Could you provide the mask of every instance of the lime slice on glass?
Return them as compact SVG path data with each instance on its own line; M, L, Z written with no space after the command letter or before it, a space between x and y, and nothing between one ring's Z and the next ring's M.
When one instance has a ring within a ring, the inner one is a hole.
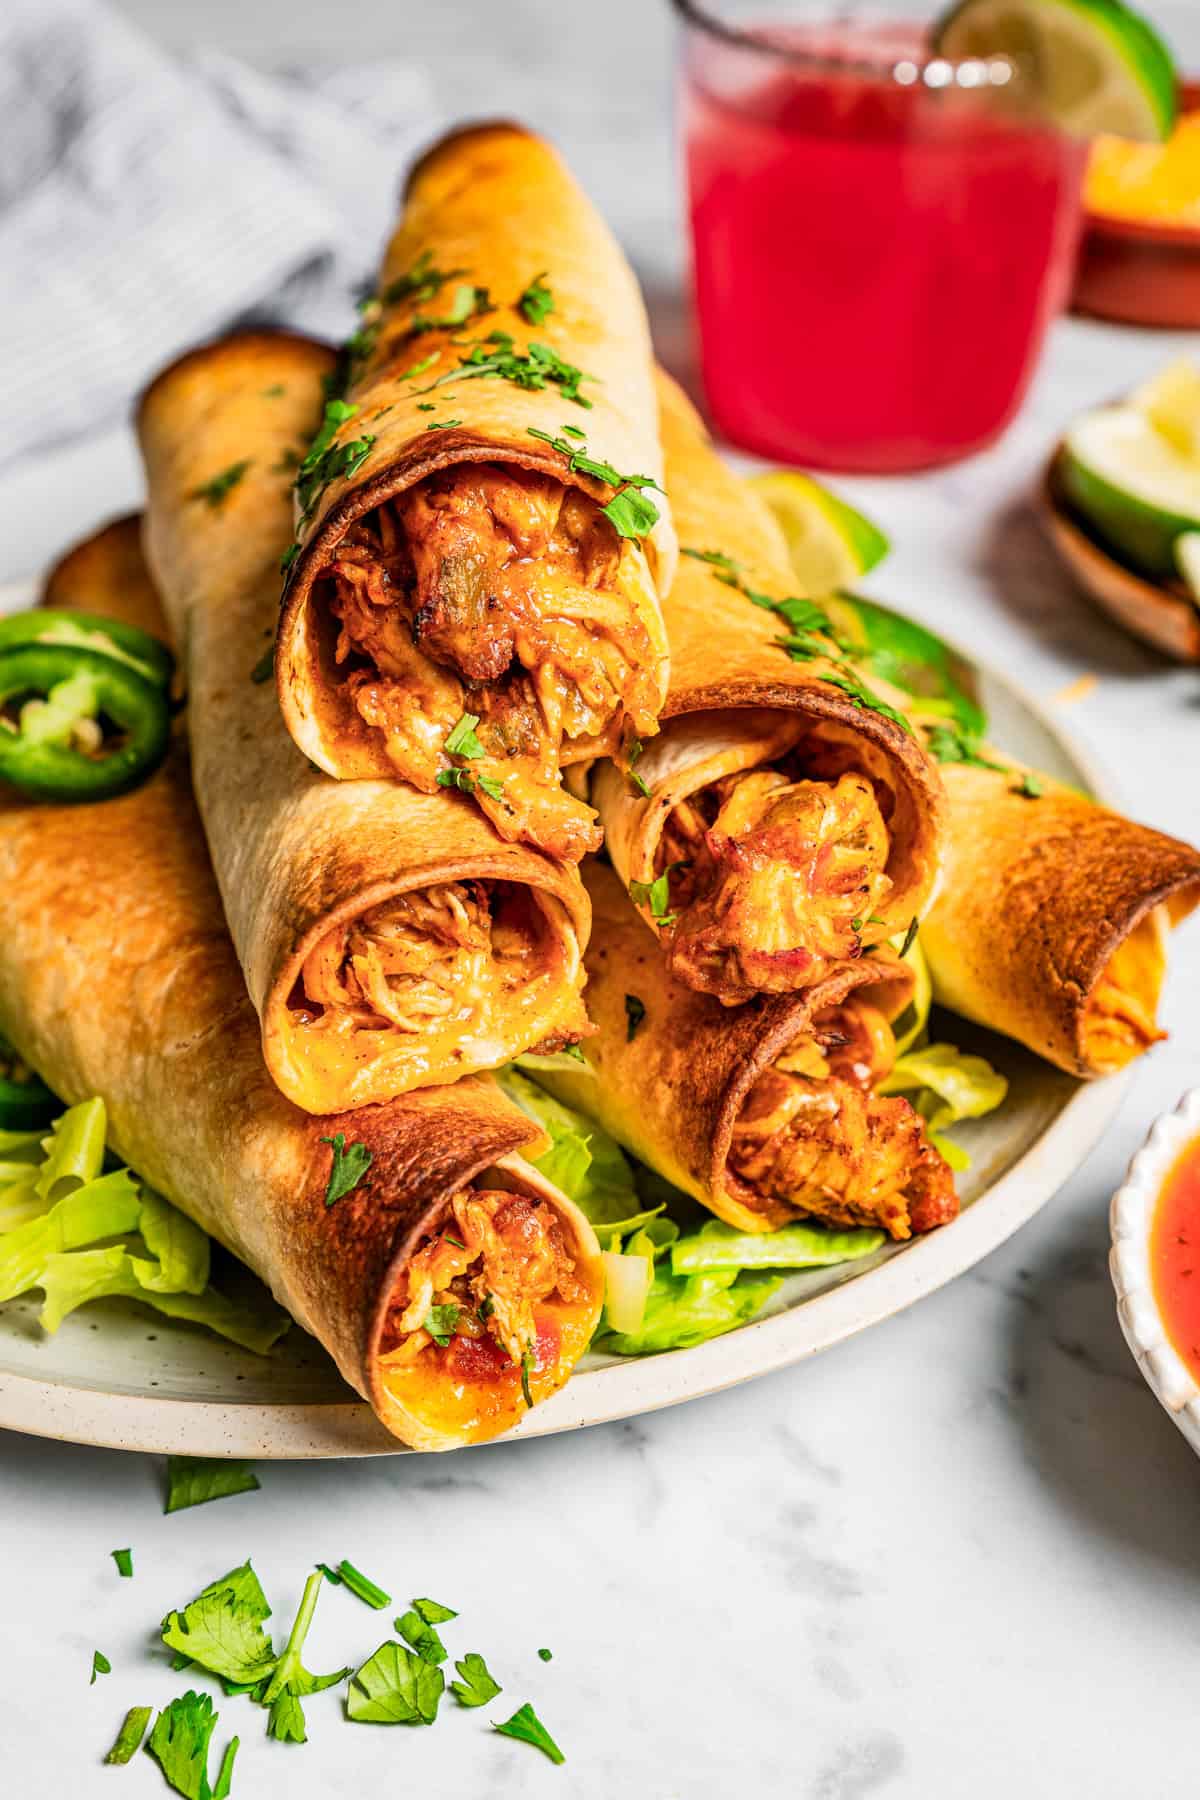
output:
M1185 451L1156 425L1155 420L1132 404L1102 408L1080 419L1067 435L1059 461L1059 477L1063 493L1073 507L1123 562L1157 580L1176 573L1175 542L1185 533L1200 531L1200 455L1195 448Z
M1011 60L1031 88L1040 110L1072 135L1089 138L1104 133L1130 139L1161 141L1170 135L1177 115L1177 76L1170 52L1150 23L1120 0L959 0L933 29L933 46L939 55L952 59L1005 57Z
M1200 532L1188 532L1180 535L1175 541L1174 550L1176 566L1193 600L1200 606Z
M822 596L857 580L882 560L890 548L888 539L870 520L815 480L796 471L780 470L749 477L749 483L773 512L785 536L794 573L804 596Z

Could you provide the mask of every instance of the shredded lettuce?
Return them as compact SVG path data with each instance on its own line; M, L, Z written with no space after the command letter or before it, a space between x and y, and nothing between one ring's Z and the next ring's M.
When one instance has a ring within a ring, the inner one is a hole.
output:
M103 1101L97 1098L64 1111L43 1140L32 1134L0 1134L0 1302L37 1288L45 1295L39 1323L51 1334L78 1307L94 1299L120 1297L140 1301L165 1315L204 1326L250 1350L263 1354L288 1330L289 1317L264 1297L260 1303L232 1301L209 1283L210 1243L203 1231L122 1165L103 1174L107 1120Z
M551 1149L533 1161L541 1174L572 1198L605 1242L638 1228L663 1210L661 1205L648 1209L640 1205L632 1166L616 1140L578 1112L556 1099L511 1065L499 1071L497 1077L507 1096L541 1126L551 1141Z
M745 1233L714 1219L695 1233L679 1239L671 1248L671 1266L673 1275L693 1275L718 1270L821 1267L856 1259L873 1254L887 1242L887 1233L878 1229L857 1229L838 1231L797 1221L768 1233Z
M641 1329L634 1334L602 1330L595 1343L599 1351L621 1355L641 1355L691 1347L729 1331L753 1318L782 1285L780 1276L738 1273L733 1268L680 1279L657 1268L646 1300Z
M951 1044L927 1044L907 1050L897 1061L887 1078L880 1085L880 1093L913 1095L912 1103L927 1123L930 1139L952 1168L960 1172L970 1167L970 1158L964 1150L944 1135L948 1128L961 1121L982 1116L1001 1106L1008 1092L1008 1080L981 1056L963 1052Z

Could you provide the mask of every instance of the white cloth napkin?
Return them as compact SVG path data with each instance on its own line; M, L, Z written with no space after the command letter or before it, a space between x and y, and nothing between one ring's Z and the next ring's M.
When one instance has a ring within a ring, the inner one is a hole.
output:
M4 146L0 162L0 354L4 399L0 461L114 422L147 379L173 355L243 316L272 320L338 338L353 329L353 297L369 275L393 218L403 167L438 127L430 85L421 71L392 61L334 72L291 70L267 76L210 52L183 62L170 57L102 0L3 0L0 10L0 101Z

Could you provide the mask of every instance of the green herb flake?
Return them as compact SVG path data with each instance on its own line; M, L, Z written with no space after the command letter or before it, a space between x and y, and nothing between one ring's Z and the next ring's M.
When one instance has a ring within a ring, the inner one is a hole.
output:
M280 559L280 572L284 577L288 576L300 552L301 547L299 541L294 541Z
M481 774L478 778L478 788L495 802L502 802L504 795L503 785L498 779Z
M424 401L418 403L417 410L424 412L432 412L436 410L436 403Z
M322 423L299 467L296 483L296 491L303 518L307 519L315 509L325 488L335 479L350 479L358 470L377 440L368 433L353 441L338 444L333 441L341 427L357 414L359 408L338 397L326 402Z
M257 1702L269 1709L268 1736L279 1741L306 1743L306 1725L302 1702L304 1698L340 1683L350 1672L349 1665L322 1676L315 1676L303 1666L302 1654L324 1577L318 1568L307 1579L299 1608L287 1642L268 1681L253 1695Z
M845 676L829 675L822 678L826 684L835 687L848 695L856 707L875 712L899 726L907 734L912 736L912 727L902 713L874 695L855 678L850 675Z
M343 1559L338 1566L338 1574L342 1582L361 1600L375 1610L384 1610L392 1604L392 1597L347 1560Z
M330 1146L332 1152L330 1172L324 1200L327 1209L358 1187L374 1159L373 1153L360 1141L346 1147L344 1131L331 1136L322 1136L319 1141Z
M133 1565L132 1552L130 1548L112 1550L110 1554L116 1566L119 1575L123 1578L133 1578Z
M651 882L631 881L628 892L636 905L648 907L653 918L663 927L674 922L674 916L669 913L669 880L671 869L664 871Z
M919 922L917 918L913 917L907 929L898 957L903 960L908 954L918 934Z
M601 509L622 539L638 541L649 533L660 518L659 512L654 503L634 487L625 487Z
M438 363L443 353L439 350L435 350L412 365L399 376L399 380L412 380L427 372ZM420 410L426 410L423 406Z
M447 430L459 427L463 422L461 418L451 418L453 419L442 421L429 421L426 427L427 430Z
M563 360L551 347L531 341L523 352L514 349L512 335L497 331L476 342L459 361L458 367L438 377L423 393L456 381L491 377L506 380L523 389L537 392L556 385L563 398L589 410L593 403L579 391L580 383L594 378L580 368Z
M234 1738L226 1751L215 1788L210 1788L207 1771L209 1747L218 1718L210 1697L190 1690L159 1711L146 1745L147 1751L158 1763L168 1785L187 1800L228 1800L238 1739Z
M273 641L263 653L252 669L250 679L255 685L261 685L269 681L274 673L275 644Z
M494 1725L494 1729L500 1734L526 1742L541 1750L553 1763L561 1765L566 1761L564 1754L538 1718L531 1704L525 1702L509 1720Z
M461 1309L455 1304L432 1305L421 1326L439 1347L447 1348L453 1337Z
M624 999L624 1006L627 1023L626 1041L631 1042L636 1035L646 1016L646 1008L642 1000L636 994L625 994Z
M1008 773L1007 766L989 759L982 753L986 747L978 735L951 725L936 725L927 732L926 745L930 753L937 761L945 763L959 763L1004 773Z
M427 302L436 296L446 284L467 272L460 268L443 271L433 265L431 252L425 249L417 258L410 269L390 283L381 293L380 298L383 305L396 305L407 300L418 304Z
M552 292L545 282L546 271L542 271L524 289L517 302L518 309L530 324L538 327L549 314L555 310L555 306Z
M204 483L189 491L185 498L194 501L203 501L214 510L220 509L230 493L243 478L252 465L252 459L242 459L230 465Z
M425 1661L435 1666L445 1663L448 1654L435 1625L422 1619L412 1608L394 1621L395 1629L415 1653Z
M486 753L482 744L476 735L475 728L480 721L480 716L464 711L446 738L444 748L449 755L460 755L472 760L482 758Z
M386 1724L429 1725L435 1721L444 1686L442 1670L395 1642L387 1641L352 1674L347 1699L347 1716L350 1721Z
M530 1380L530 1373L534 1366L533 1353L532 1349L526 1349L522 1355L520 1365L522 1394L526 1407L531 1410L534 1404L531 1391Z
M1028 771L1023 774L1021 782L1013 791L1020 796L1029 799L1037 799L1043 797L1045 793L1045 784L1041 777L1032 771Z
M454 788L469 794L474 792L476 784L475 778L468 770L456 767L450 770L438 772L435 778L437 785L446 788Z
M265 1623L272 1612L251 1563L247 1561L208 1585L194 1600L168 1614L161 1626L162 1641L167 1648L225 1681L246 1688L255 1687L270 1675L276 1660Z
M343 1578L339 1572L323 1562L318 1562L316 1566L326 1581L335 1586L343 1586Z
M544 1647L538 1649L537 1654L540 1660L547 1663L553 1660L553 1652L549 1649Z
M105 1765L126 1765L140 1746L153 1713L153 1707L134 1707L128 1711L116 1738L104 1759Z
M470 1708L478 1707L486 1704L503 1690L491 1674L482 1655L471 1651L461 1661L456 1661L455 1668L460 1680L450 1682L450 1690L460 1705Z
M203 1503L259 1489L260 1484L248 1462L235 1459L205 1459L171 1455L168 1460L165 1513L169 1514Z
M280 383L276 383L262 390L262 397L267 398L276 398L281 397L286 394L286 388L284 384Z
M413 1608L422 1620L430 1624L438 1624L450 1621L458 1617L457 1611L428 1598L417 1598L412 1601Z
M112 1666L110 1661L100 1650L94 1650L89 1685L94 1685L98 1675L111 1673Z

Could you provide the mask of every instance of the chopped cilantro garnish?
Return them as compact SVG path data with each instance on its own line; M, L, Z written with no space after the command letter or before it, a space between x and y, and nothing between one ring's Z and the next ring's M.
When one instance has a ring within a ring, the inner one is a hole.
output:
M196 1505L258 1489L260 1484L248 1462L234 1459L205 1459L171 1455L168 1459L167 1481L168 1489L164 1511L168 1514Z
M862 931L863 922L861 918L852 918L850 921L850 927L853 932L858 933Z
M601 509L622 538L636 541L645 536L656 524L660 515L654 503L634 487L625 487L607 503Z
M486 1704L503 1690L491 1674L482 1655L471 1651L461 1661L456 1661L455 1667L460 1680L450 1682L450 1690L460 1705L471 1708Z
M375 437L367 433L357 440L337 444L333 441L339 429L358 412L358 407L338 398L326 402L323 421L300 466L296 482L296 491L303 517L307 518L315 508L325 487L334 479L348 479L355 474L375 443Z
M502 800L504 792L502 783L498 779L481 774L478 778L478 787L494 801L498 802Z
M242 479L252 465L252 459L242 459L232 464L204 483L189 491L186 497L190 500L203 501L215 510L220 508L231 491Z
M895 723L908 735L912 735L912 727L900 712L876 696L853 676L828 675L822 677L825 683L846 693L857 707L875 712Z
M566 1760L564 1754L538 1718L531 1704L525 1702L509 1720L494 1725L494 1729L501 1734L526 1742L540 1749L554 1764L563 1764Z
M520 1363L520 1373L522 1394L527 1408L532 1409L533 1401L530 1384L530 1373L533 1366L533 1353L532 1349L526 1349L522 1355Z
M980 737L976 734L952 725L937 725L929 730L926 740L928 751L941 763L960 763L1006 773L1006 766L991 760L982 754L985 747Z
M302 459L298 452L290 447L285 447L276 463L270 465L269 473L276 474L294 473L298 468Z
M352 1674L347 1700L347 1716L351 1721L393 1724L428 1725L435 1721L444 1686L442 1670L397 1643L387 1641Z
M428 1598L418 1598L413 1601L413 1608L421 1619L430 1624L437 1624L450 1621L459 1616L457 1611Z
M646 1016L646 1008L644 1002L635 994L626 994L624 998L624 1005L627 1022L627 1043L632 1041Z
M483 757L486 753L475 732L475 728L480 721L480 716L464 711L444 741L447 754L464 756L469 759L477 759Z
M517 302L518 308L529 323L535 326L540 325L549 313L555 310L552 292L545 284L546 271L542 271L524 289Z
M123 1578L131 1578L133 1574L133 1564L131 1548L117 1549L110 1552L116 1566L119 1575Z
M448 1654L434 1624L422 1619L415 1609L411 1609L394 1621L395 1630L421 1659L435 1666L445 1663Z
M422 304L435 297L448 282L466 273L463 269L441 270L432 265L432 253L426 250L419 255L410 269L391 283L383 291L380 298L384 305L393 305L409 300Z
M299 541L294 541L280 559L280 573L286 577L289 573L299 554L300 550Z
M402 380L411 380L426 372L440 360L442 352L439 350L435 350L412 365L398 378Z
M461 418L451 418L453 419L442 421L431 421L427 424L426 429L431 430L447 430L461 426L463 422Z
M619 490L609 502L601 508L622 538L638 540L651 530L659 517L658 509L642 490L652 488L662 491L655 478L640 474L624 475L611 464L590 456L583 445L578 446L537 428L529 427L528 434L547 444L567 459L569 472L586 474ZM572 436L582 435L572 428Z
M436 403L430 402L418 402L417 410L424 412L431 412L436 410Z
M218 1719L210 1697L190 1690L159 1711L146 1745L149 1754L158 1762L167 1784L188 1800L228 1800L238 1740L234 1737L225 1753L215 1788L210 1788L207 1771L210 1742Z
M323 1579L321 1570L314 1570L307 1580L299 1608L285 1647L275 1664L274 1670L266 1684L254 1694L254 1698L269 1709L268 1736L281 1741L300 1743L306 1742L306 1726L302 1703L304 1698L341 1682L350 1672L349 1665L323 1676L314 1676L304 1667L301 1659L304 1643L309 1631Z
M918 933L919 925L919 920L915 916L908 926L899 955L901 961L906 957Z
M1021 782L1014 791L1020 796L1031 799L1036 799L1044 796L1045 790L1044 780L1032 771L1026 771L1023 775Z
M253 1687L270 1674L276 1658L264 1624L272 1612L249 1560L208 1585L191 1603L168 1614L161 1626L162 1641L168 1648L234 1685Z
M559 387L564 398L589 409L593 403L578 391L580 383L593 378L585 371L563 360L551 347L531 341L524 352L514 350L511 334L494 332L474 344L460 360L457 368L438 377L423 393L456 381L492 377L509 381L526 390L541 391L551 385Z
M392 1597L344 1558L338 1565L338 1574L343 1582L357 1597L376 1610L384 1610L392 1604Z
M343 1578L339 1572L323 1562L318 1562L316 1566L326 1580L331 1584L337 1586L343 1585Z
M461 1309L458 1305L451 1303L432 1306L422 1323L422 1327L439 1347L446 1348L453 1338Z
M98 1675L111 1673L112 1665L108 1658L99 1650L94 1650L89 1685L94 1685Z
M106 1764L126 1765L140 1746L153 1712L153 1707L129 1708L116 1739L104 1759Z
M673 923L673 918L668 914L669 900L669 882L670 870L666 870L651 882L631 881L629 885L630 896L636 905L648 907L654 919L661 924Z
M358 1187L374 1159L373 1154L362 1142L355 1142L346 1148L344 1132L339 1132L331 1137L323 1136L318 1141L330 1145L332 1153L330 1172L325 1197L325 1205L327 1209Z
M538 1649L537 1653L540 1660L544 1662L550 1662L553 1658L553 1654L550 1649L543 1647Z
M412 335L439 330L453 330L473 319L494 311L487 288L461 283L454 289L447 314L441 317L414 316L407 330Z
M274 670L275 644L273 641L263 653L252 670L250 679L253 683L261 685L272 678Z

